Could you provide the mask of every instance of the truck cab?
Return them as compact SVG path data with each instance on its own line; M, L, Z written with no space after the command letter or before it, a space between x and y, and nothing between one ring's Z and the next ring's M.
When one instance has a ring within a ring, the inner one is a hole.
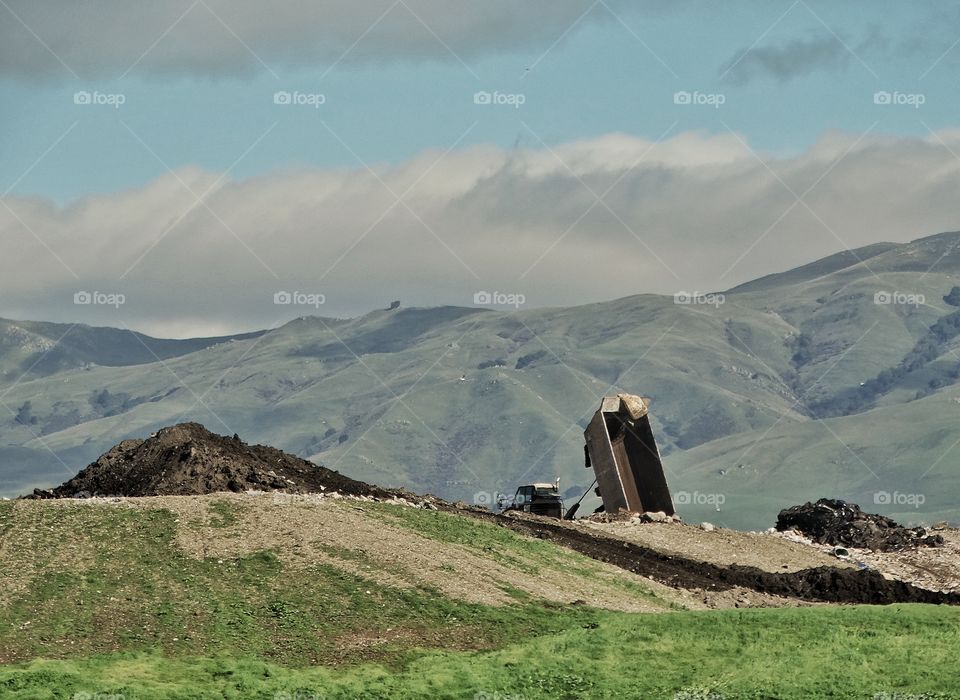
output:
M563 502L558 490L558 485L549 483L535 483L519 487L510 503L499 503L504 511L516 510L548 517L561 518L563 514Z

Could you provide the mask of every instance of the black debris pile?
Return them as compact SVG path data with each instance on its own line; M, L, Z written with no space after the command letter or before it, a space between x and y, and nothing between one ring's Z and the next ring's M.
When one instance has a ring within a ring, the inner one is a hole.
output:
M796 530L816 542L823 544L887 552L923 546L931 547L942 546L944 539L939 535L928 535L923 527L907 528L888 517L863 512L858 505L841 500L823 498L813 503L809 502L782 510L779 514L775 529L781 531Z
M335 492L346 495L392 498L396 493L352 479L334 471L268 446L245 444L236 434L232 438L215 434L196 423L185 423L162 429L145 440L123 440L67 482L51 490L37 489L26 498L71 498L97 496L124 496L195 495L229 491L235 492L280 490L292 493L314 493Z

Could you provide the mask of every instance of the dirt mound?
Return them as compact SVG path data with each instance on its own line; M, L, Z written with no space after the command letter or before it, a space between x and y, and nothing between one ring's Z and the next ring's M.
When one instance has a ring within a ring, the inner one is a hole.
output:
M780 531L797 530L816 542L823 544L887 552L922 546L941 546L944 539L938 535L927 535L925 528L906 528L887 517L863 512L858 505L839 500L821 499L814 503L807 503L782 510L779 514L775 529Z
M889 580L877 571L823 566L782 573L773 573L750 566L722 566L658 551L627 541L582 529L562 522L512 512L509 516L495 515L490 518L517 532L563 545L600 561L611 564L675 588L721 591L739 587L766 594L810 601L867 604L920 603L960 605L960 594L931 591L901 581ZM487 517L473 510L473 517Z
M280 490L293 493L337 492L357 496L391 497L392 493L356 480L268 446L245 444L236 434L231 438L212 433L198 423L185 423L162 429L145 440L125 440L111 449L67 482L49 491L36 489L28 498L71 498L97 496L130 496L195 495L228 491L239 492Z

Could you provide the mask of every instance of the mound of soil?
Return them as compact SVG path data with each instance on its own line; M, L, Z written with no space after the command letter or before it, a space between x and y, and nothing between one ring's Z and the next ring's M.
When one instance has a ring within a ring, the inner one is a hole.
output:
M960 593L931 591L900 581L888 580L876 570L862 570L824 566L774 574L754 567L736 565L722 566L662 552L603 534L585 531L563 522L512 512L508 515L485 514L477 510L461 511L474 517L492 520L503 526L520 533L560 544L597 560L605 562L676 588L722 591L737 587L751 589L759 593L819 602L869 604L922 603L960 605Z
M921 546L941 546L944 540L940 535L927 535L925 528L906 528L888 517L863 512L858 505L835 499L821 499L814 503L807 503L782 510L779 514L775 529L780 531L797 530L817 543L886 552Z
M215 434L196 423L186 423L162 429L145 440L125 440L108 451L70 480L51 490L35 490L28 498L71 498L97 496L127 496L194 495L228 491L239 492L280 490L293 493L337 492L357 496L391 497L391 493L268 446L245 444L236 434L231 438Z

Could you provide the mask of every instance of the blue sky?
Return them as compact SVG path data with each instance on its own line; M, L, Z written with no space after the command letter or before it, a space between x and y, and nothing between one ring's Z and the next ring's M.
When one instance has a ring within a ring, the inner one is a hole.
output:
M323 119L364 161L397 163L428 148L449 148L476 122L459 144L538 145L537 136L549 145L616 132L655 139L676 121L675 130L738 131L757 149L778 155L800 152L827 130L864 131L875 123L877 132L912 135L951 126L956 118L956 76L960 47L940 57L960 35L960 23L945 24L938 19L949 14L945 4L773 2L766 3L682 4L679 10L653 13L617 7L618 21L605 6L596 5L551 49L547 40L464 57L467 68L445 50L424 59L385 54L377 63L353 64L348 56L331 70L331 61L304 66L266 57L239 75L205 75L200 69L163 77L134 69L121 81L107 77L124 72L118 65L92 78L75 78L64 68L40 79L8 76L0 83L3 158L0 176L8 188L76 121L76 127L12 191L18 194L38 194L63 202L91 192L107 192L142 186L166 170L121 122L125 122L171 168L193 165L218 172L227 169L276 122L276 127L236 165L231 175L241 178L289 167L357 167L356 158L319 123ZM794 75L778 76L746 59L726 75L723 69L746 48L788 50L793 41L827 56L794 62ZM925 94L923 109L877 110L871 99L877 89ZM519 109L479 109L471 100L476 89L524 94L525 102ZM285 109L271 101L277 89L323 93L327 101L320 108ZM718 109L674 105L673 92L680 90L723 94L726 102ZM76 90L123 94L126 101L119 109L72 104ZM9 31L27 32L8 15ZM422 27L424 42L437 41ZM916 36L924 36L922 47L911 44Z
M903 241L960 227L954 201L960 178L957 72L960 61L960 4L812 0L662 3L651 0L490 0L480 3L439 0L279 0L270 4L207 0L164 0L148 4L6 0L0 15L0 238L17 254L0 260L0 316L126 325L162 335L202 335L261 327L298 314L357 315L397 297L409 305L470 304L479 290L521 294L530 306L574 305L634 294L723 289L842 250L883 240ZM122 308L77 307L73 294L93 290L122 293L128 301ZM323 294L324 308L278 308L273 300L279 290ZM277 92L289 95L318 105L275 103ZM490 93L506 104L475 104L477 92Z

